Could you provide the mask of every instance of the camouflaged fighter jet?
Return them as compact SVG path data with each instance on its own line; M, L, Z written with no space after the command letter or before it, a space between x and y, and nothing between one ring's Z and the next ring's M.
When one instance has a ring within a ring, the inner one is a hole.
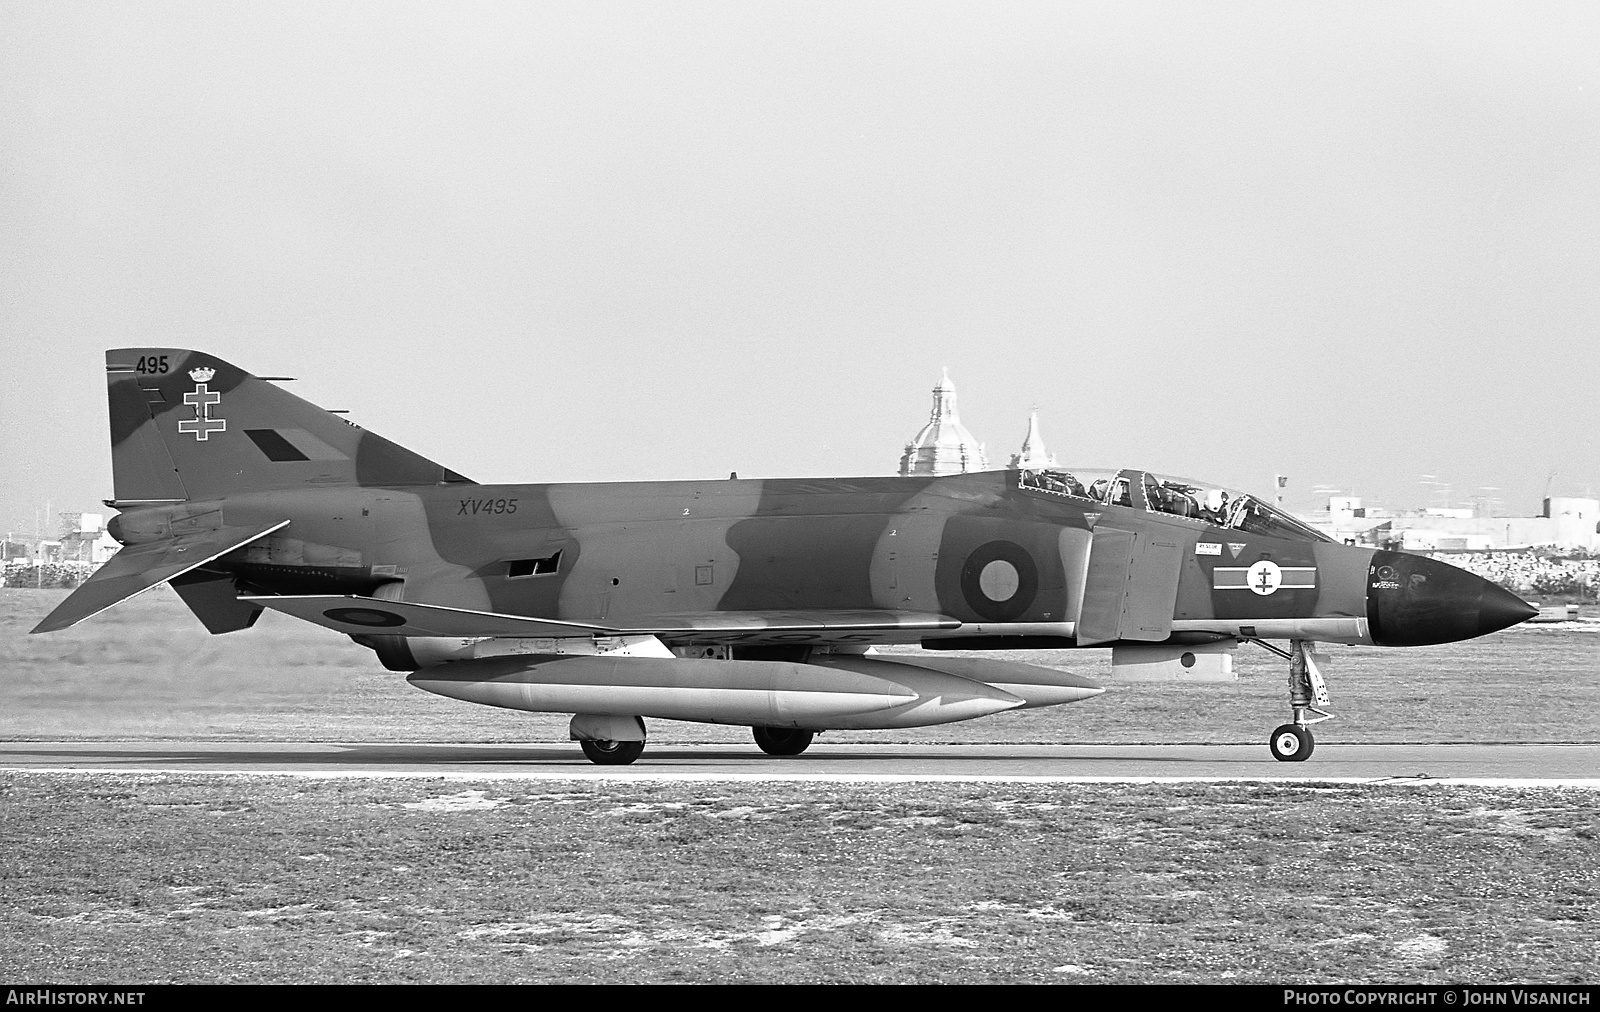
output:
M483 486L210 355L183 349L134 348L107 352L115 516L108 529L125 547L32 631L57 631L167 581L213 634L248 628L268 607L350 636L419 688L463 700L523 710L574 713L569 733L594 763L630 763L643 751L646 717L752 726L757 744L770 755L797 755L824 729L899 729L1082 700L1104 689L1060 670L1007 661L938 655L940 650L1110 647L1114 672L1150 671L1171 676L1228 670L1239 643L1258 643L1289 661L1291 721L1272 732L1269 749L1280 761L1308 758L1328 697L1315 642L1398 646L1450 642L1499 630L1537 614L1527 603L1471 573L1419 556L1340 545L1255 497L1212 485L1133 470L1000 471L944 476ZM875 655L873 644L921 644L923 654Z

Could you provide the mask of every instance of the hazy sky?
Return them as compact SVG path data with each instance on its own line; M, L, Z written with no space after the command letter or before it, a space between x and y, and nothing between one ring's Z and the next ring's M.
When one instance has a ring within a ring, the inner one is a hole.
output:
M108 346L155 345L205 349L256 373L300 376L292 390L478 480L533 481L889 473L927 415L941 366L957 381L963 419L1002 465L1037 406L1047 444L1065 463L1143 467L1264 490L1274 471L1292 475L1291 505L1308 509L1319 484L1406 506L1444 498L1422 475L1530 514L1542 493L1600 493L1600 8L1591 3L930 4L914 3L86 4L0 2L0 527L30 528L35 508L84 509L111 495L102 356Z

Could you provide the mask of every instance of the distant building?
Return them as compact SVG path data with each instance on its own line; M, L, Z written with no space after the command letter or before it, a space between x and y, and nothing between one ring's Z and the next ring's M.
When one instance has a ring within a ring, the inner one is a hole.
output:
M1038 412L1033 410L1030 415L1028 430L1019 453L1011 455L1009 466L1013 469L1034 470L1057 467L1056 456L1047 452L1039 429Z
M1433 508L1414 510L1390 510L1363 506L1357 497L1331 497L1327 521L1312 519L1313 524L1340 542L1415 551L1472 551L1535 547L1578 548L1593 550L1600 548L1600 499L1549 498L1544 501L1543 517L1481 517L1471 508Z
M955 388L946 371L933 390L933 408L929 421L906 446L897 472L902 476L951 474L988 470L988 464L984 448L961 423L957 409Z
M1557 497L1543 499L1543 515L1550 520L1554 531L1556 544L1564 546L1579 546L1591 549L1600 548L1600 500L1586 498Z
M0 541L0 560L8 563L26 561L35 564L77 564L97 566L109 560L122 546L106 531L102 513L59 513L57 538L26 538L11 533Z
M55 561L66 561L102 564L121 547L105 530L103 514L94 513L61 513L60 518L60 535Z

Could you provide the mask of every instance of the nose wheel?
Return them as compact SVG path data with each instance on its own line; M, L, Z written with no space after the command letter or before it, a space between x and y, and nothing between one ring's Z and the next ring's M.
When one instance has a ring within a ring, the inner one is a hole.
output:
M1269 740L1270 751L1276 760L1284 762L1297 762L1307 760L1313 752L1315 743L1313 734L1309 726L1291 723L1282 725L1275 730Z
M1283 762L1300 762L1310 758L1316 744L1310 725L1331 718L1332 714L1320 708L1329 705L1330 699L1321 669L1327 658L1314 652L1315 644L1302 640L1291 640L1291 649L1287 651L1255 638L1256 644L1289 661L1289 692L1292 721L1276 728L1269 738L1269 749L1274 759Z

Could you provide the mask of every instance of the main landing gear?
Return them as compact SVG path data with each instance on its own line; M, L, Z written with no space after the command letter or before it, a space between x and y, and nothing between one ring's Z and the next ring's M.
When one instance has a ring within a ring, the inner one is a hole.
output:
M580 745L586 757L593 763L603 765L625 765L633 763L642 754L645 742L639 741L590 740L583 740Z
M1309 759L1316 743L1310 726L1334 716L1321 708L1330 704L1330 699L1319 664L1324 659L1315 654L1312 643L1302 640L1291 640L1291 650L1286 651L1260 640L1254 640L1257 644L1290 661L1289 692L1292 721L1275 728L1269 739L1269 749L1276 760L1284 762L1299 762Z
M808 730L756 726L752 728L754 738L759 747L767 754L777 756L794 756L806 751L813 739L815 732Z
M575 714L569 728L570 738L578 741L586 757L593 763L601 765L626 765L638 760L644 749L647 735L643 719L635 716Z

